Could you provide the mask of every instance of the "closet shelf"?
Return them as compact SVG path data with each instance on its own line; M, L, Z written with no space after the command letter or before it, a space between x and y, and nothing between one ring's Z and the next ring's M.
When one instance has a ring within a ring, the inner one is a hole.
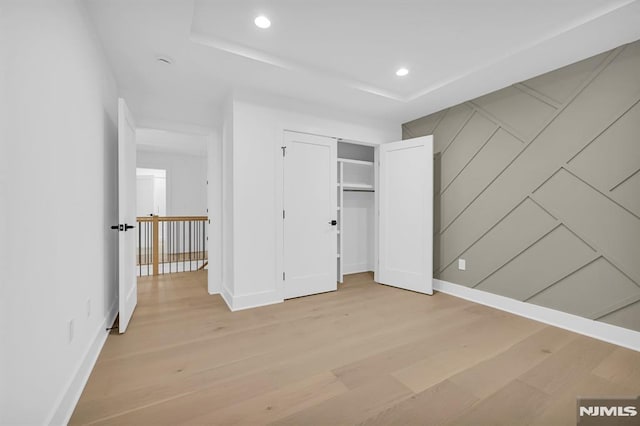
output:
M370 161L348 159L338 158L338 162L346 163L350 164L354 164L373 167L374 163Z
M374 190L374 186L370 184L352 183L348 183L344 182L342 186L344 190Z

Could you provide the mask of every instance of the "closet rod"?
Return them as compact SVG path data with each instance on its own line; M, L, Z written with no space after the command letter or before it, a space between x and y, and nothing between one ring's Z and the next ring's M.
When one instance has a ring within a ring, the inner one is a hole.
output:
M359 141L358 140L346 139L338 137L333 137L338 141L336 142L341 142L354 144L371 147L375 147L376 145L369 142Z
M348 192L375 192L375 190L369 189L343 189L343 191Z

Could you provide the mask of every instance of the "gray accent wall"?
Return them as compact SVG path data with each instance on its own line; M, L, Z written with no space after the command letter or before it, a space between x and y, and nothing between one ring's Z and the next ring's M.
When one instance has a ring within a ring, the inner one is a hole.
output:
M640 331L640 45L638 41L402 125L404 139L433 134L435 157L434 271L436 278L600 321ZM457 270L458 258L466 259L466 271Z

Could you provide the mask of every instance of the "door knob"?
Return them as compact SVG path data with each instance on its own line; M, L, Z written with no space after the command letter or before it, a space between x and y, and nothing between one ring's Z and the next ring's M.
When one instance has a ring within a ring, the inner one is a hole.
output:
M123 230L123 225L114 225L110 227L112 230L116 230L123 231L124 229Z
M332 220L328 222L330 225L335 226L337 225L337 220Z
M125 224L124 227L124 229L125 233L128 229L132 229L136 227L132 225Z

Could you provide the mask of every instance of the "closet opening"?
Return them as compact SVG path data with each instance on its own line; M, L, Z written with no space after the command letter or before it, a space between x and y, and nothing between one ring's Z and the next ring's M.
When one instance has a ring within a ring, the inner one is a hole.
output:
M337 229L337 283L343 283L345 275L367 272L374 272L376 261L376 193L376 152L375 147L352 142L348 142L338 139L337 148Z
M347 282L345 275L373 273L374 282L432 295L432 244L433 160L431 136L377 145L285 130L283 143L278 152L282 159L282 210L278 215L278 252L282 253L280 269L283 300L337 290L339 284Z

